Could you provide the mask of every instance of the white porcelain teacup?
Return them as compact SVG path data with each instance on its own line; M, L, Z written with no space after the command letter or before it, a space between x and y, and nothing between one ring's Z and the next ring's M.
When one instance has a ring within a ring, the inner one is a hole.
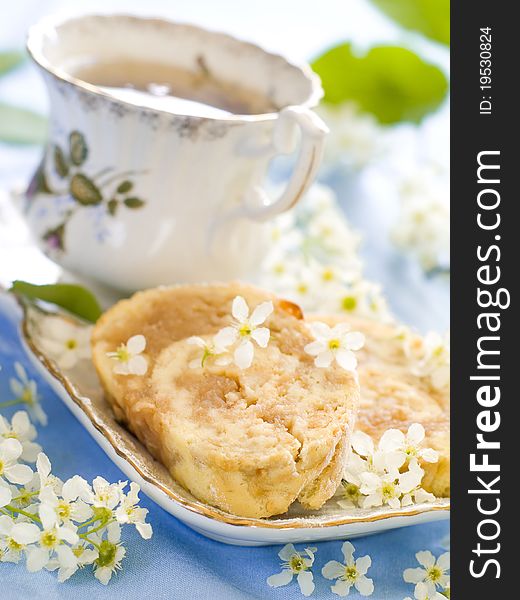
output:
M126 292L162 284L242 277L255 270L269 243L263 223L295 205L311 183L319 165L326 128L311 110L323 93L318 79L307 66L296 66L249 43L192 26L160 20L118 15L102 16L92 15L59 22L47 19L30 29L27 49L43 73L50 97L50 130L44 158L27 191L27 218L32 232L45 252L64 268ZM145 60L165 63L233 84L237 84L268 98L275 110L260 114L220 114L199 116L123 97L75 77L73 67L85 60L108 61L123 58L128 61ZM271 200L262 187L269 163L274 156L291 152L300 144L293 173L280 197Z

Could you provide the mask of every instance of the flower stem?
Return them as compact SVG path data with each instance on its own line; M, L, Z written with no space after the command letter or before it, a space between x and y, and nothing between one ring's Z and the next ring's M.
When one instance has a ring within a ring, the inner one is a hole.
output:
M3 408L15 405L20 403L24 403L24 400L20 398L18 398L13 400L2 402L0 404L0 408Z
M77 526L80 528L86 527L87 526L97 521L98 519L98 517L92 517L92 518Z
M80 538L87 539L87 534L89 535L98 531L114 521L116 519L110 519L109 521L103 522L95 528L83 534L78 534Z
M80 534L80 537L86 541L91 544L98 549L98 551L100 550L100 546L95 542L89 538L86 534Z
M41 520L36 516L21 509L8 505L4 507L4 508L10 512L20 514L36 522L41 524Z
M28 492L22 495L16 497L12 499L12 501L16 501L23 500L28 497L31 497L39 494L40 492L40 490L35 490L37 491L29 492Z

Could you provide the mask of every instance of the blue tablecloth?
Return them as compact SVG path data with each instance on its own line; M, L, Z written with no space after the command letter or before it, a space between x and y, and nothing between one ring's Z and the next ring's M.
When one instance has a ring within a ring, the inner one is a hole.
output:
M54 573L44 571L34 574L27 573L24 565L0 564L0 599L7 600L99 599L122 598L131 600L222 599L227 600L257 598L289 599L302 597L295 581L287 587L272 589L266 585L266 577L279 571L278 547L243 548L224 545L207 539L191 530L145 498L142 504L150 510L149 519L154 529L154 537L147 542L140 539L133 528L125 527L124 538L127 542L127 557L123 563L123 570L114 576L107 589L95 580L89 567L76 573L67 583L59 584ZM19 315L13 302L3 295L0 300L0 401L10 399L9 378L14 375L13 363L18 360L25 366L30 376L36 379L49 420L47 427L39 427L38 440L52 461L54 472L64 479L78 473L89 481L99 474L112 482L125 479L124 475L116 468L48 386L32 369L19 341L18 324ZM444 551L440 544L448 531L448 521L398 530L354 540L357 557L369 553L374 563L369 573L375 584L374 600L401 600L408 595L413 596L413 586L403 582L402 573L405 568L416 566L414 555L418 550L429 549L436 555ZM338 598L330 592L330 583L319 575L322 566L329 560L341 558L341 541L318 543L315 573L316 588L313 598ZM4 409L3 414L10 415L16 409ZM350 597L361 597L353 590Z

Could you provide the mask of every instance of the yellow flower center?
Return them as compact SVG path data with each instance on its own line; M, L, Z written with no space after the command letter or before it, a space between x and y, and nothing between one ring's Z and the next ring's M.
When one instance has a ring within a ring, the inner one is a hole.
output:
M0 476L3 475L4 469L4 464L2 460L0 460Z
M123 344L119 346L116 352L116 358L121 362L128 362L130 359L130 354L128 351L127 347Z
M57 536L54 530L50 531L48 531L43 533L40 539L40 542L42 546L49 548L53 548L57 545L58 540Z
M298 572L306 570L306 566L303 559L299 554L294 554L291 558L289 563L290 567L293 572Z
M19 507L23 508L29 505L34 494L30 492L25 488L19 488L18 490L17 503Z
M427 574L428 572L427 578L434 583L437 583L442 576L443 572L438 566L434 565L434 566L428 569Z
M331 227L327 226L322 226L321 231L321 235L324 237L329 237L333 233L333 229Z
M72 551L74 555L78 558L80 558L84 552L85 549L84 546L78 546L74 548L73 547Z
M57 507L57 512L59 516L63 519L69 518L71 514L71 508L69 504L64 501L60 501Z
M306 294L308 291L308 285L303 283L299 283L296 289L299 294Z
M323 281L328 282L333 281L334 279L334 271L333 273L332 269L325 269L322 274L322 277Z
M248 324L244 324L240 327L239 332L240 336L245 337L250 336L252 332L252 329L250 325Z
M30 388L29 387L25 387L22 394L20 398L20 401L29 405L33 405L35 400L32 392Z
M22 550L24 546L23 545L18 543L14 540L11 538L9 538L8 543L9 548L14 551L18 551Z
M336 339L330 339L328 343L329 349L335 351L333 350L337 350L340 348L341 344L340 340Z
M353 296L345 296L342 300L341 305L342 309L348 311L354 311L357 305L357 299Z
M344 578L349 581L351 582L355 582L358 577L358 572L355 566L351 565L346 565L345 568L345 573Z
M343 482L343 486L344 490L343 492L345 497L352 500L356 500L358 499L360 495L360 491L359 486L356 485L352 483L347 482Z
M388 482L388 483L383 484L382 490L382 494L384 498L388 499L389 498L393 498L395 495L395 485L392 483Z
M66 341L66 345L65 343L67 349L71 350L75 349L78 345L76 340L71 338Z
M413 446L408 446L407 448L406 446L405 452L408 457L412 457L417 455L417 449Z

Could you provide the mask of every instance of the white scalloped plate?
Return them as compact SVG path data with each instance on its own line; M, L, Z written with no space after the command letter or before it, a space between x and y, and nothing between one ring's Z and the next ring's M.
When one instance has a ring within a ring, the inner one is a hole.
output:
M307 511L296 502L286 514L266 519L254 519L239 517L200 502L174 480L163 466L155 460L133 435L117 423L110 407L106 401L92 363L84 360L71 370L61 371L38 343L38 322L46 313L33 305L25 305L22 323L22 337L26 348L35 366L71 411L115 464L123 471L128 478L139 483L144 493L165 510L201 534L224 543L249 546L317 541L358 537L400 527L441 520L449 518L450 498L399 509L382 508L362 510L341 508L333 497L319 511ZM72 320L70 316L60 315L64 319Z

